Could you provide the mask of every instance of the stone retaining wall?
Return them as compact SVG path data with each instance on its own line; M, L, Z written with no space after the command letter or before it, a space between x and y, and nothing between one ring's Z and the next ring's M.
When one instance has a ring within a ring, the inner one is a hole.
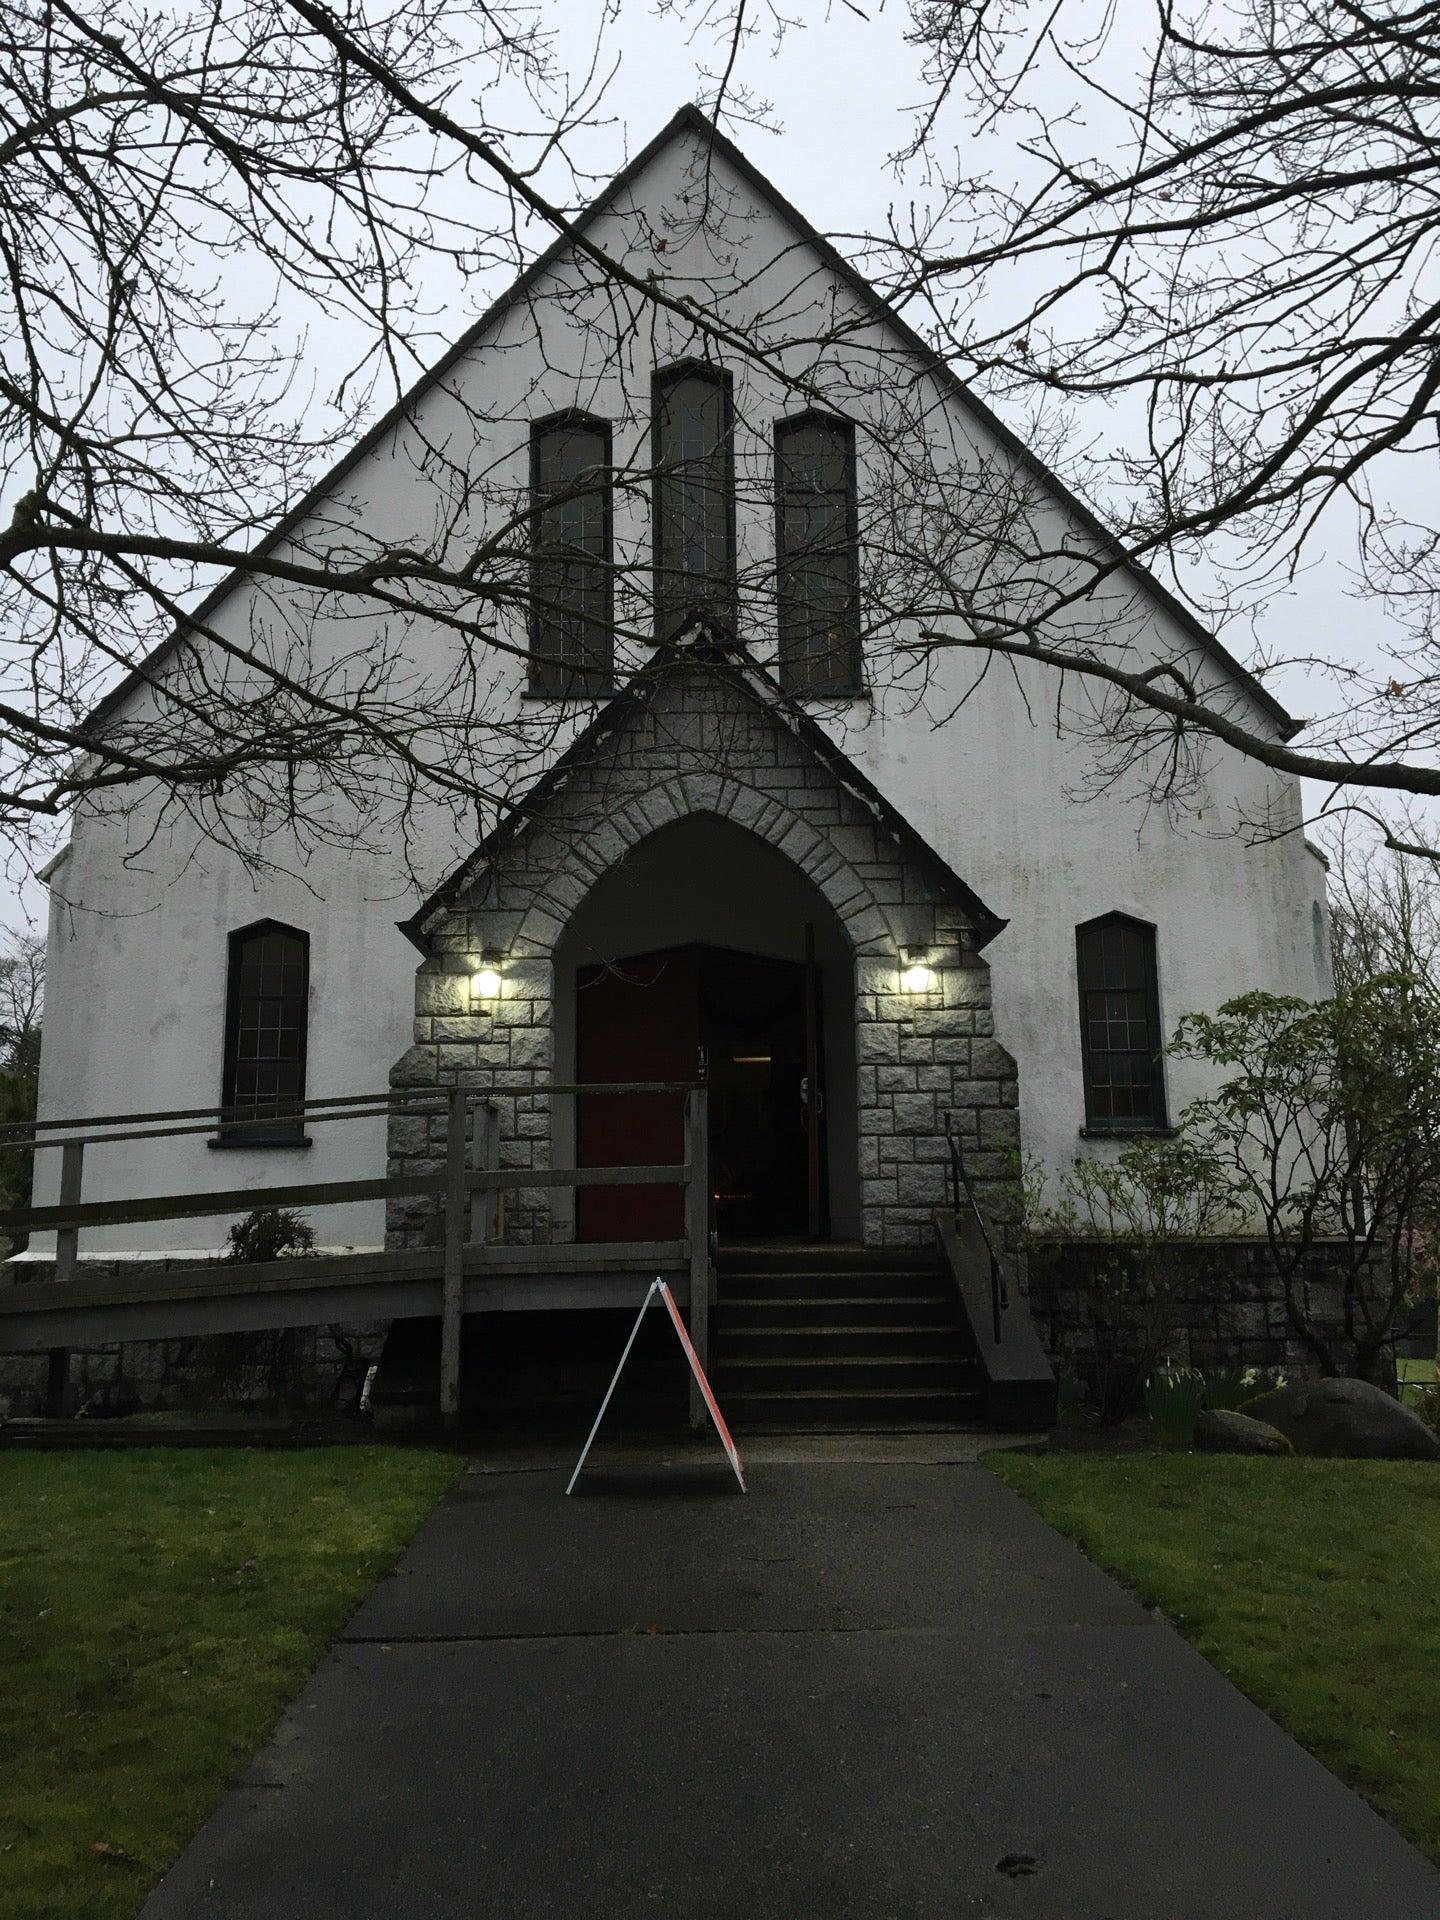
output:
M1220 1238L1184 1243L1180 1251L1183 1275L1173 1309L1172 1357L1203 1370L1234 1365L1282 1369L1288 1373L1313 1374L1318 1370L1313 1355L1288 1322L1282 1286L1264 1240L1257 1238ZM1096 1350L1097 1274L1102 1262L1115 1259L1115 1249L1098 1242L1055 1239L1032 1244L1027 1260L1030 1308L1042 1341L1058 1368L1083 1377L1093 1363ZM1308 1283L1309 1308L1317 1327L1334 1333L1342 1327L1342 1304L1338 1265L1343 1250L1320 1247Z

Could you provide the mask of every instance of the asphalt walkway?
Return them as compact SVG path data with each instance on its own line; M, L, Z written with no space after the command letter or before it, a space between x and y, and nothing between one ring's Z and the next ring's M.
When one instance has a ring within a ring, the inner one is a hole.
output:
M1440 1920L1440 1874L1186 1645L1045 1525L982 1466L812 1449L753 1451L743 1499L722 1467L622 1461L565 1499L561 1464L469 1473L362 1607L271 1740L144 1909L143 1920L616 1920L650 1914L697 1920L952 1920L1382 1920Z

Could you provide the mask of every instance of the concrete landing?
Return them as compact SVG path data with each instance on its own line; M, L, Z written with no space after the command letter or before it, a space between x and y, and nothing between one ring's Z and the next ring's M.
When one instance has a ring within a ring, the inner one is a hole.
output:
M1440 1874L1161 1623L1088 1563L981 1466L835 1458L774 1460L752 1441L745 1498L722 1463L609 1456L572 1500L562 1497L569 1462L469 1473L365 1603L264 1751L144 1909L143 1920L476 1920L618 1920L650 1914L708 1920L949 1920L1440 1920Z

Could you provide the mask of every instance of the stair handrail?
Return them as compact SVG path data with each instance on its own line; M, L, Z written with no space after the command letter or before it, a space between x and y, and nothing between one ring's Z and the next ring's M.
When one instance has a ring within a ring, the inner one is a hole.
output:
M1002 1336L1001 1315L1009 1306L1008 1290L1002 1266L992 1240L987 1222L978 1202L954 1132L952 1111L946 1110L943 1117L950 1167L952 1207L957 1223L962 1210L961 1195L963 1191L985 1246L989 1263L993 1334L997 1346Z

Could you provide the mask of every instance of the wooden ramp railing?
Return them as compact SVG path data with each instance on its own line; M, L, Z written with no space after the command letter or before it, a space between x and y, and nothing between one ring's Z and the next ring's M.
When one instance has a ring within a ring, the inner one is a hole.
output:
M54 1279L0 1285L0 1352L49 1352L48 1402L53 1412L64 1408L70 1347L137 1339L439 1314L442 1328L439 1412L447 1428L458 1425L461 1321L465 1312L624 1305L659 1272L686 1296L690 1335L703 1364L707 1357L710 1272L707 1094L702 1083L626 1082L536 1089L557 1094L685 1094L684 1159L672 1165L504 1169L499 1164L498 1109L485 1092L470 1089L397 1091L300 1101L269 1117L212 1107L0 1126L0 1145L24 1144L62 1154L58 1203L38 1208L0 1210L0 1232L56 1232ZM446 1119L442 1172L87 1201L82 1195L88 1152L108 1144L251 1131L297 1120L313 1125L394 1116ZM82 1230L267 1208L309 1208L418 1195L439 1201L439 1246L245 1263L212 1262L125 1275L86 1276L78 1266ZM517 1190L679 1184L685 1191L685 1234L682 1240L506 1246L501 1239L505 1195ZM691 1417L698 1424L705 1412L692 1386Z

